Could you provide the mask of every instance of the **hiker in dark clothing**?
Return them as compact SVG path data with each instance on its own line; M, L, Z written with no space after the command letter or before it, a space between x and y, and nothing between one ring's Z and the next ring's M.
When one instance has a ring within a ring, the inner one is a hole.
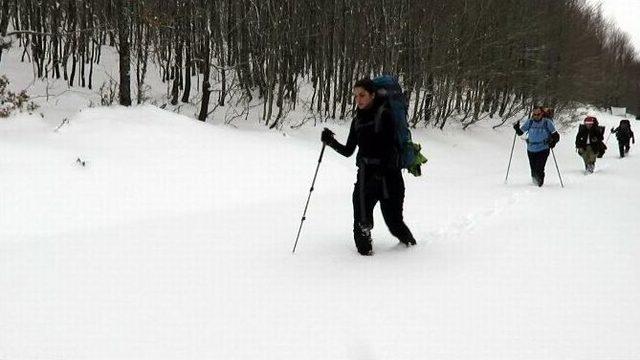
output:
M384 100L382 96L377 94L375 85L371 79L366 78L356 82L353 89L355 101L357 106L356 115L352 122L346 144L342 145L333 137L333 133L327 129L322 132L321 141L346 157L352 156L357 146L356 164L358 168L357 177L352 196L354 221L353 231L356 248L361 255L372 255L371 230L373 226L373 208L380 201L382 214L391 234L406 246L416 245L416 241L403 219L403 207L405 188L399 161L399 155L394 138L395 132L393 119L389 110L383 106Z
M630 148L630 139L635 144L634 134L630 127L630 123L628 119L624 119L620 121L618 128L612 128L610 133L615 133L618 142L619 148L619 152L621 159L629 152Z
M593 173L594 171L596 159L603 156L607 146L604 143L604 127L598 125L597 119L589 115L580 126L576 137L575 144L578 153L583 159L585 166L585 171L588 173Z
M513 124L514 129L518 136L522 136L524 132L528 132L527 145L527 151L530 167L532 180L535 185L541 187L544 182L546 161L550 153L550 148L554 147L560 139L559 133L556 130L552 120L544 116L546 115L544 108L540 107L536 107L532 112L530 119L526 120L521 127L518 121Z

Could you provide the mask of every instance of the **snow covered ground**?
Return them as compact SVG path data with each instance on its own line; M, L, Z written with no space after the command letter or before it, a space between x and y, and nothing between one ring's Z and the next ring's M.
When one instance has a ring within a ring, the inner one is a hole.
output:
M148 106L133 108L101 108L82 111L61 128L37 116L22 115L0 121L0 359L173 359L196 358L237 359L634 359L640 357L639 231L636 208L640 158L633 147L629 158L618 159L613 147L597 164L596 174L585 176L572 144L575 131L567 130L555 151L566 188L560 188L552 157L547 165L547 184L540 189L530 184L524 144L518 140L508 184L503 183L513 132L474 128L466 132L415 132L430 159L421 178L407 177L406 218L420 245L407 249L397 246L378 215L374 236L376 256L360 257L352 245L350 195L355 174L353 161L328 150L322 163L296 255L291 250L319 152L319 128L308 128L285 135L205 124ZM599 113L600 122L612 125L619 119ZM344 140L347 126L332 126Z
M95 108L73 114L53 105L42 109L45 116L23 114L0 120L0 360L46 359L640 359L640 229L638 222L640 155L634 146L628 158L618 159L615 137L608 139L609 151L596 164L596 174L584 175L581 160L574 150L575 128L564 129L555 152L565 187L561 188L552 156L548 160L546 184L541 188L531 185L524 143L518 139L508 183L503 183L514 133L509 127L495 131L484 125L461 131L417 130L414 134L429 159L421 177L406 176L405 218L419 245L403 249L388 232L377 209L373 234L375 257L358 256L351 237L351 193L355 175L354 159L326 151L295 256L291 251L318 158L320 126L281 133L248 126L237 129L215 122L203 123L150 106ZM621 118L593 112L608 129ZM330 124L339 140L345 141L348 125ZM63 116L69 116L69 122L57 129ZM631 124L640 135L640 121Z

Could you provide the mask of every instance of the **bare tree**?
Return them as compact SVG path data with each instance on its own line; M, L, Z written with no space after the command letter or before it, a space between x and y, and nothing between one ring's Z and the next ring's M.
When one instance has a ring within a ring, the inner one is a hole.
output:
M130 37L131 15L130 0L116 0L119 49L119 65L120 69L119 73L120 77L119 90L119 101L121 105L127 106L131 106L130 75L131 54L130 49Z
M85 0L0 0L0 32L4 45L6 37L15 37L22 48L22 59L32 61L38 77L63 77L72 86L92 86L93 64L100 62L101 46L117 46L120 66L120 104L131 104L130 85L131 62L136 67L137 103L144 102L145 77L151 61L159 68L171 103L186 102L190 101L193 75L201 76L198 119L205 120L212 111L224 106L232 99L258 102L262 107L261 123L273 128L282 126L288 110L304 104L318 118L345 118L351 108L351 86L358 78L386 73L398 74L411 99L411 124L443 128L454 118L466 127L489 118L505 118L536 103L565 108L576 102L608 106L617 105L640 109L640 62L627 37L603 18L600 8L587 5L584 0L450 0L445 2L434 0L318 0L314 1L274 0ZM297 89L306 83L314 88L309 101L301 102ZM212 91L218 95L210 109Z

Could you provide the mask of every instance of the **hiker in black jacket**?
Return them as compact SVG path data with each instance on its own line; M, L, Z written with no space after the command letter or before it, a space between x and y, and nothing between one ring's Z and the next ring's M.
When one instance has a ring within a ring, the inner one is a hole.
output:
M619 152L621 159L629 152L630 146L630 139L635 144L634 134L630 127L630 123L628 119L624 119L620 121L618 128L612 128L610 133L615 133L618 142L619 148Z
M352 196L354 221L353 231L356 248L361 255L372 255L371 230L373 226L373 209L379 200L383 217L392 235L406 246L415 245L416 241L403 219L403 207L405 188L399 161L399 156L394 137L395 133L393 118L389 110L383 106L384 100L381 95L377 95L375 85L371 79L365 78L356 82L353 89L355 102L357 106L356 115L352 122L347 141L344 146L336 140L330 130L324 129L320 140L347 158L353 154L357 146L356 164L358 168L357 177Z
M606 149L606 145L604 143L604 127L598 125L597 118L589 116L585 118L584 123L579 126L579 128L575 143L579 155L583 158L586 172L589 173L594 173L596 158L602 157Z

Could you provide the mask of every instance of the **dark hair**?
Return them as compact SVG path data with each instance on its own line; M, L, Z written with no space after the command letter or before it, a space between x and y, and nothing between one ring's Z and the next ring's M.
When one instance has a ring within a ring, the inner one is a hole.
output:
M367 91L368 92L373 94L376 93L376 87L373 81L369 78L363 78L357 81L356 81L353 87L353 88L360 87Z

